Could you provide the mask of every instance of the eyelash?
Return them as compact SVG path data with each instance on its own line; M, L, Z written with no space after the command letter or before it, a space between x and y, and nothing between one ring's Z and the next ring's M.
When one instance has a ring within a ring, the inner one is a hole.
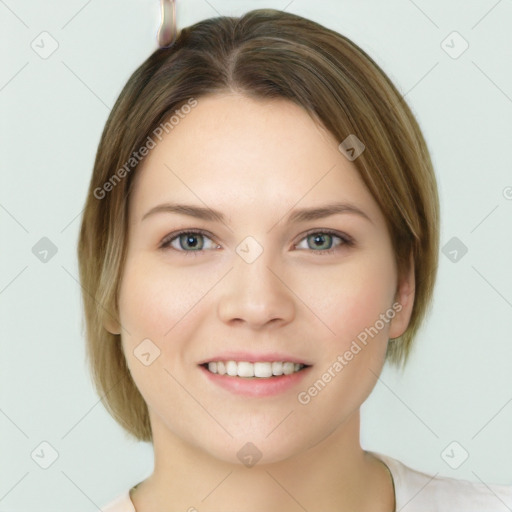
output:
M340 239L341 243L334 248L321 250L315 250L309 249L311 252L318 253L323 256L333 254L345 246L350 247L354 246L354 240L347 235L329 229L321 230L315 229L307 232L299 241L299 243L312 234L330 235ZM184 234L191 234L202 235L210 239L215 243L213 239L208 232L198 229L193 229L193 228L172 233L166 236L162 241L159 248L163 250L170 249L179 252L185 253L186 256L197 256L204 251L203 249L190 251L174 248L169 246L170 243Z

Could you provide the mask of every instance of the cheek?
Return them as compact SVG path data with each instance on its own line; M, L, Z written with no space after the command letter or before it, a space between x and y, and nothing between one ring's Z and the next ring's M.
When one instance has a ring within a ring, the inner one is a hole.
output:
M327 323L336 336L336 348L341 349L355 339L361 333L375 325L379 318L388 311L392 304L395 290L396 282L393 260L384 253L381 258L368 258L355 261L354 264L338 270L329 281L323 281L329 291L320 302ZM382 337L386 336L389 329L389 322L378 322L377 326Z
M172 336L172 331L179 322L180 328L187 323L182 321L206 293L210 285L199 278L191 280L189 273L150 261L142 256L127 261L119 298L120 319L133 338L134 335L154 338L163 341Z
M382 254L380 258L361 259L335 274L328 283L324 280L324 286L329 286L330 291L325 301L321 302L326 322L333 332L322 337L321 345L323 353L318 352L319 358L316 370L304 387L302 394L298 397L301 404L306 404L310 417L332 429L340 425L348 415L359 408L373 389L384 364L391 316L394 312L391 307L393 302L395 277L393 259L386 254ZM327 420L325 411L331 411Z
M130 255L126 262L119 297L119 314L121 323L124 329L122 336L123 349L129 369L135 383L148 405L155 410L166 410L169 406L168 401L180 396L180 391L169 374L176 375L178 370L183 363L186 345L187 331L193 329L193 314L189 314L198 300L197 296L202 290L190 286L190 278L184 273L156 263L142 254Z

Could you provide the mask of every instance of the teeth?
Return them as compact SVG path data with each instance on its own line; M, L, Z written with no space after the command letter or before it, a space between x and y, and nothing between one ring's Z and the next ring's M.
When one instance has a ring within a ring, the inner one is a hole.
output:
M274 376L278 376L283 375L283 363L281 362L273 362L272 365L272 373Z
M228 361L226 364L226 373L230 376L237 376L237 363L233 361Z
M269 378L273 376L288 375L300 371L304 366L303 364L290 362L261 362L251 363L249 362L221 361L208 362L208 371L222 375L236 376L246 378Z
M294 363L289 362L285 362L284 364L283 362L283 373L286 375L292 374L294 371Z
M247 362L240 362L237 366L237 375L241 377L254 377L256 372L256 377L260 377L263 375L258 375L256 371L255 365L252 364Z
M257 362L252 365L254 368L254 376L256 377L263 378L267 378L272 376L273 375L272 368L272 364L267 362ZM249 364L251 363L246 363Z

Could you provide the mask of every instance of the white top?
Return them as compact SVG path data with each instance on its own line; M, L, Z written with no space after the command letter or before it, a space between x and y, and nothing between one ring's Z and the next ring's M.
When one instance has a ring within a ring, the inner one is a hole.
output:
M447 477L435 476L414 470L396 459L376 452L369 452L382 461L389 469L393 479L395 491L396 512L504 512L512 510L512 479L510 485L493 485L478 483ZM137 512L130 498L128 490L100 509L104 512Z

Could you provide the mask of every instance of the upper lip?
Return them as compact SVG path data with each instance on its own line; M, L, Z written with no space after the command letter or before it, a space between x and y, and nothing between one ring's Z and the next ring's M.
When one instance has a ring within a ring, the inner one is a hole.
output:
M236 351L230 352L223 352L212 356L202 360L197 364L202 365L210 362L223 361L248 362L252 363L259 362L290 362L302 364L309 367L311 363L302 358L294 356L289 354L276 352L259 353Z

